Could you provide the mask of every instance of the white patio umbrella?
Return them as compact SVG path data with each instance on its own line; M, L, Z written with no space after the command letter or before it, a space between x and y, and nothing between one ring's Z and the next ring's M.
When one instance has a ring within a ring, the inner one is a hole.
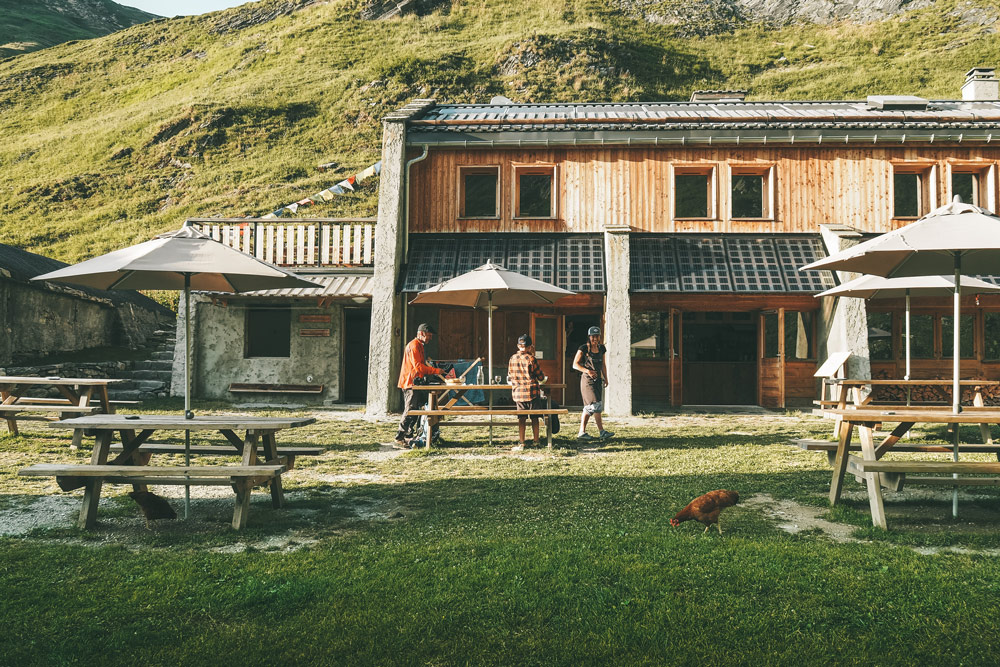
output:
M814 295L818 298L830 296L853 297L865 299L881 299L905 297L905 307L906 372L904 378L909 381L911 371L910 296L948 296L954 294L956 283L955 276L921 276L894 278L867 275ZM959 287L961 294L975 294L989 292L1000 292L1000 287L976 278L962 275ZM891 335L886 331L877 335Z
M963 272L979 275L993 275L1000 264L1000 217L985 209L964 203L956 196L953 202L934 210L915 222L800 268L804 270L824 269L864 273L885 277L932 276L950 273L954 274L953 297L953 414L960 414L960 298ZM955 426L953 459L958 461L959 429ZM957 516L958 488L956 484L953 494L953 516Z
M953 412L961 412L959 383L960 367L960 295L962 291L962 272L978 275L993 275L1000 266L1000 217L985 209L962 203L957 196L954 202L938 208L915 222L800 268L800 270L833 270L865 273L883 277L937 276L950 273L954 275L953 294L954 323L953 356Z
M183 290L185 306L184 410L186 419L194 418L190 408L190 291L240 292L293 287L316 287L315 283L302 279L287 271L225 245L191 226L186 225L177 231L163 234L152 240L106 254L36 277L31 280L65 283L101 289L122 289ZM185 462L190 465L190 431L185 431ZM185 519L189 508L189 487L185 485Z
M549 305L561 298L575 293L507 269L491 262L420 292L409 304L436 304L488 308L488 361L490 370L488 384L492 384L493 353L492 332L493 308L500 306L514 306Z

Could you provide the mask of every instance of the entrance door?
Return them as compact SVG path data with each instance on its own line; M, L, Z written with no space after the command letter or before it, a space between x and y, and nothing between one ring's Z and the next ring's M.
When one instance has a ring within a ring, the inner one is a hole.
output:
M685 405L756 405L757 381L757 337L756 324L751 313L700 313L686 312L683 317L682 343L683 377L683 400Z
M683 324L680 310L672 308L669 312L669 345L670 403L674 406L682 406L683 396L683 377L682 373L683 363Z
M343 401L353 403L365 403L367 398L367 384L370 332L371 313L370 309L348 308L344 310L344 362Z

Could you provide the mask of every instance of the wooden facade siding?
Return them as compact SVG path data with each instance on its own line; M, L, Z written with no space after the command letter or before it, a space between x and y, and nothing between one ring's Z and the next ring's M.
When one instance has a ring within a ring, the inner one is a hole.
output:
M933 166L931 201L940 204L951 199L950 165L982 167L986 207L996 207L999 147L893 147L889 146L705 148L615 146L604 148L486 149L432 148L427 159L413 166L411 174L410 232L599 232L610 226L627 225L637 232L668 233L815 233L819 224L833 222L876 233L887 232L912 220L892 218L894 165ZM556 219L518 219L514 217L514 165L556 164ZM732 166L745 166L773 167L774 208L771 219L731 219L729 189ZM715 169L716 218L674 220L671 194L674 169L706 165ZM500 166L499 218L462 219L459 214L459 166Z

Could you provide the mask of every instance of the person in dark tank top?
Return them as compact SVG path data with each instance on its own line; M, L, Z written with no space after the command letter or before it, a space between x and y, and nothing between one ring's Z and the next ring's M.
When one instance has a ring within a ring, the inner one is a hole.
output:
M596 439L585 432L591 415L599 431L597 439L607 439L615 434L604 429L602 419L604 390L608 385L605 357L607 350L601 342L601 332L599 327L593 326L588 329L588 341L579 347L573 361L573 368L581 373L581 393L584 403L578 440L583 441L591 441Z

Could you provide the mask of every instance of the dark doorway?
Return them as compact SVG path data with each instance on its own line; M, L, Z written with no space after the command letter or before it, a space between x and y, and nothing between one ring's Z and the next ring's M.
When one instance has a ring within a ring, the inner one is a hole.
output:
M687 405L756 405L757 371L757 333L752 313L702 313L686 312L683 317L683 402Z
M579 348L588 341L587 331L592 326L602 326L601 315L598 311L592 314L576 315L566 315L564 321L566 336L565 352L564 356L566 385L564 405L581 406L583 401L580 389L580 382L581 374L573 369L572 363Z
M353 403L365 403L367 398L367 383L369 352L371 309L351 308L345 308L344 356L343 401Z

